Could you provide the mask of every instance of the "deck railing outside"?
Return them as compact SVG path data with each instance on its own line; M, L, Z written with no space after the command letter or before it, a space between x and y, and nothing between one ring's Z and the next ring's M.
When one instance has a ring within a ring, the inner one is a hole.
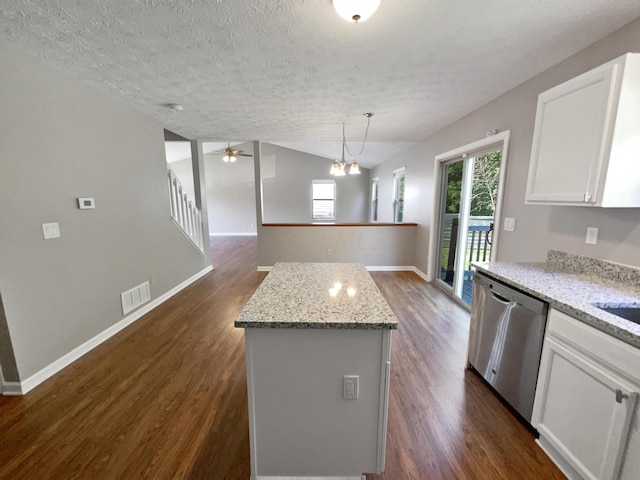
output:
M482 216L484 217L470 217L468 230L466 240L466 255L464 261L464 271L470 271L470 263L476 261L489 261L491 252L490 235L490 227L493 221L493 217ZM447 250L446 256L447 264L441 267L447 267L441 278L449 282L453 280L454 264L458 247L458 223L459 219L457 214L447 214L444 219L442 244L443 248Z

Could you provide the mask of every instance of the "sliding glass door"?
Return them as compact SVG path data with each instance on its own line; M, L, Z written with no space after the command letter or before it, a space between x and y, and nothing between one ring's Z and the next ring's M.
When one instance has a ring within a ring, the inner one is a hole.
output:
M472 154L465 154L442 163L441 174L441 193L439 210L437 272L436 281L447 290L468 304L471 302L473 272L469 264L473 261L489 261L491 252L491 238L493 229L499 183L502 153L500 149L493 148Z

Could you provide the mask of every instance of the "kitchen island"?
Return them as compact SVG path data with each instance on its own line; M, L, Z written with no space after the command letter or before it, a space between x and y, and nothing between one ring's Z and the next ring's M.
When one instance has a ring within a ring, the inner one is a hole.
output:
M245 329L245 339L249 409L251 467L252 480L271 477L286 478L318 478L335 477L360 479L363 472L380 473L384 467L389 379L391 330L397 329L397 320L364 266L356 264L304 263L277 263L234 321L236 327Z

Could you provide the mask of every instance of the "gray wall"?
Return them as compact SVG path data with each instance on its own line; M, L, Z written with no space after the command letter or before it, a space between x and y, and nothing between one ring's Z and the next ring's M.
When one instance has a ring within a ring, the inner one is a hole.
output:
M370 170L363 168L361 175L346 175L340 178L329 175L331 160L263 142L261 166L262 178L264 223L313 223L311 214L312 210L312 180L336 180L336 223L368 222Z
M517 87L467 116L429 137L424 141L372 170L371 177L380 176L380 221L392 221L391 201L392 171L396 168L406 165L405 221L419 223L414 263L422 271L427 272L429 233L432 222L434 156L483 138L489 129L511 130L511 134L503 211L503 217L516 217L516 232L501 232L498 261L544 261L548 249L558 249L632 265L640 266L640 209L607 209L583 207L543 206L524 205L524 197L532 142L536 105L538 94L627 52L640 52L640 18L611 35ZM584 241L587 226L600 227L598 245L586 245Z
M272 266L277 262L289 261L298 262L352 262L361 263L367 266L413 266L413 252L415 248L416 226L387 225L389 226L270 226L260 228L258 250L258 265L264 267ZM331 255L328 254L328 248L332 250Z
M0 195L2 218L0 225L0 290L20 380L24 380L121 319L120 293L153 277L151 296L156 298L209 265L170 219L162 126L101 93L87 88L72 79L19 59L19 55L4 48L0 52L0 108L0 144L2 148ZM41 222L59 222L62 236L58 239L43 241ZM95 197L96 210L78 210L75 199L80 196Z
M253 165L253 157L239 157L235 163L224 163L221 155L204 154L204 160L208 213L209 235L256 235L255 188ZM191 199L195 198L194 191L192 161L190 157L182 160L172 162L170 166L178 178ZM252 151L252 143L244 143L233 147L250 155Z
M209 229L211 234L227 235L238 234L256 234L256 214L254 168L252 157L239 157L235 163L226 163L222 161L221 155L205 155L205 167L209 216ZM252 155L252 143L245 143L232 147Z

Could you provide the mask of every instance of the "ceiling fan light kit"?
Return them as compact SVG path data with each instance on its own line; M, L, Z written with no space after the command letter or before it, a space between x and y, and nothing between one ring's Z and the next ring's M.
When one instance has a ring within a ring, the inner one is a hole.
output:
M238 157L254 157L250 154L243 153L243 150L238 150L231 148L229 141L227 146L224 150L220 152L210 152L216 154L222 154L222 160L226 163L235 163Z
M380 4L380 0L333 0L333 4L336 11L341 17L348 21L356 23L362 22L366 20L375 13Z

